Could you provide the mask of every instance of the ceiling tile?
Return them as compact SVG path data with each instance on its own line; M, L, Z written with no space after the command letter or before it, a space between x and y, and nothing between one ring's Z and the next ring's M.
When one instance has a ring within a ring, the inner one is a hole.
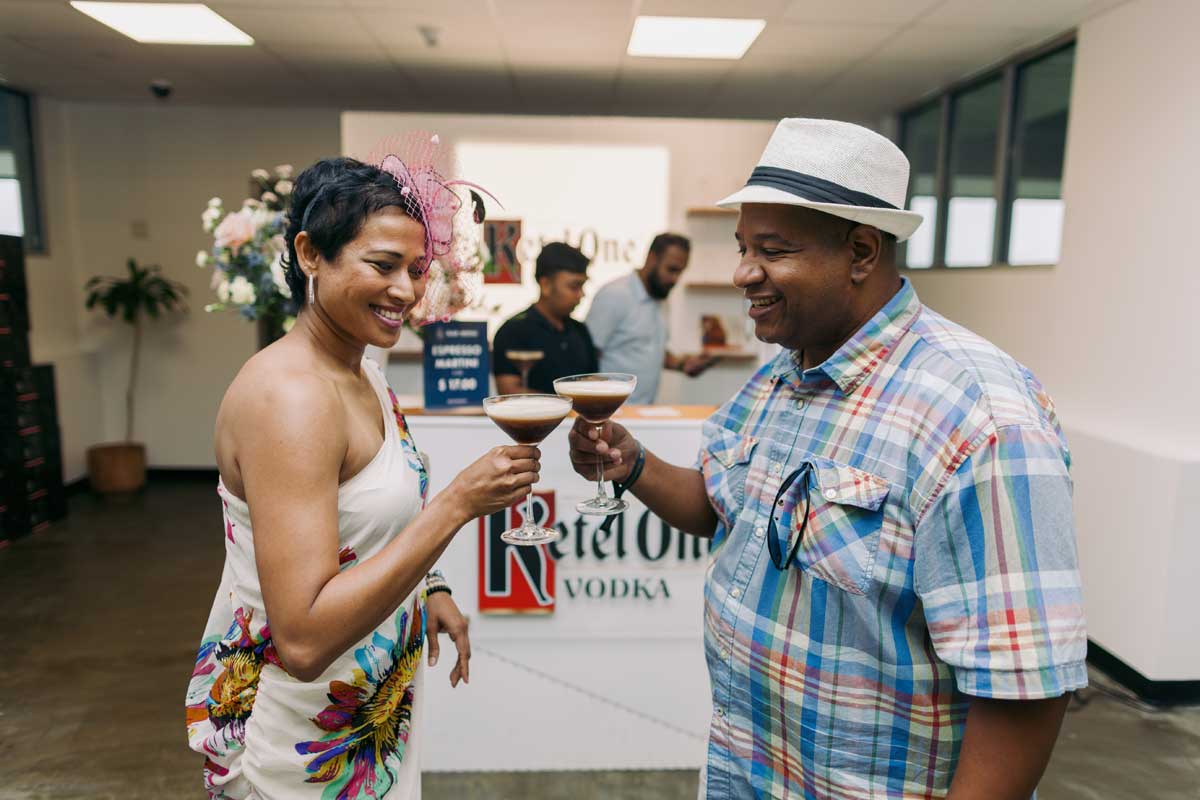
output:
M354 13L346 9L304 8L252 8L228 7L227 19L259 42L275 47L342 46L355 46L374 49L374 41Z
M57 37L80 39L87 38L101 40L131 40L105 25L69 6L66 1L50 3L31 0L0 0L0 29L6 35L16 37L26 36Z
M1038 0L1034 3L1008 2L996 2L992 0L946 0L943 4L921 20L922 24L941 26L960 26L979 27L996 25L1000 26L1030 28L1050 27L1049 36L1065 20L1082 18L1093 0Z
M638 13L642 15L758 19L772 20L782 16L791 4L791 0L740 0L735 5L727 0L643 0Z
M918 19L928 10L936 6L944 0L793 0L784 15L785 20L800 22L830 22L854 24L906 24Z
M427 9L423 12L415 13L370 9L356 12L363 27L371 31L381 47L394 62L402 64L445 65L452 68L489 65L500 67L504 64L503 49L488 17L468 22L457 12ZM429 47L418 28L423 26L434 28L438 45Z
M513 69L517 95L525 113L543 114L548 113L571 114L611 114L615 93L615 73L611 72L606 74L588 71L554 71Z

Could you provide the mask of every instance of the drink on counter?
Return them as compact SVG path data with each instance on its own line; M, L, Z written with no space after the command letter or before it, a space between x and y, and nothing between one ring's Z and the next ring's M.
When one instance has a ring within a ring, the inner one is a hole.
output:
M605 423L624 403L636 387L636 376L623 373L597 373L564 377L554 380L554 388L558 394L571 399L577 413L586 421L594 425L599 432ZM629 506L625 501L608 496L603 481L604 459L598 457L597 496L577 504L577 510L580 514L609 516L625 510Z
M544 358L544 352L540 350L505 350L505 356L516 365L520 373L523 387L528 387L528 375L532 367Z
M517 444L530 445L540 444L562 421L571 412L572 404L568 398L555 395L540 395L516 394L487 397L484 401L484 409L491 420ZM522 545L535 545L556 540L560 534L555 529L539 526L534 521L532 510L532 485L526 499L523 525L502 533L500 538L507 543Z

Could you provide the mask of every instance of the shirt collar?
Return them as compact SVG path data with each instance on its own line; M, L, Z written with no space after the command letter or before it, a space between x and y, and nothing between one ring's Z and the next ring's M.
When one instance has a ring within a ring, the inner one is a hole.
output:
M903 278L901 287L885 306L881 309L846 342L820 365L803 371L800 361L801 354L797 351L783 350L775 359L771 372L775 378L796 383L806 383L825 377L835 382L844 394L850 395L857 387L895 347L919 316L922 307L915 290L907 278Z
M642 280L639 271L635 269L630 275L631 290L635 300L639 302L658 302L650 296L646 287Z

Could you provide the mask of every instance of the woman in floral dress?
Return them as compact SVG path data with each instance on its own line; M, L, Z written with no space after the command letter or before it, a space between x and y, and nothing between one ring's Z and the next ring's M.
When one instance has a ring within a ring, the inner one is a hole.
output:
M414 160L389 156L372 165L345 158L320 161L298 177L287 235L289 287L304 303L291 332L249 360L228 389L218 414L215 436L227 558L187 694L189 746L205 755L204 781L212 798L417 798L420 794L419 751L423 670L436 662L437 632L449 632L458 650L450 684L468 681L470 649L466 625L434 563L454 535L472 519L516 503L537 477L539 451L532 447L497 447L454 478L446 489L426 502L427 474L381 370L362 354L367 344L389 349L397 341L405 315L426 319L448 313L425 300L428 264L436 258L442 277L462 267L454 236L472 228L455 220L472 212L429 158L433 147Z

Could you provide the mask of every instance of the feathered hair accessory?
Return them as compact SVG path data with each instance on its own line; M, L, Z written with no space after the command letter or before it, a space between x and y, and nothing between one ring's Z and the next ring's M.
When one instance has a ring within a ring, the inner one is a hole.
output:
M424 132L412 132L380 142L366 161L394 177L405 200L405 212L424 225L428 276L424 298L410 314L412 323L423 325L446 320L473 303L483 286L482 223L486 215L482 194L496 200L486 189L467 181L449 178L454 172L453 157L437 135Z

